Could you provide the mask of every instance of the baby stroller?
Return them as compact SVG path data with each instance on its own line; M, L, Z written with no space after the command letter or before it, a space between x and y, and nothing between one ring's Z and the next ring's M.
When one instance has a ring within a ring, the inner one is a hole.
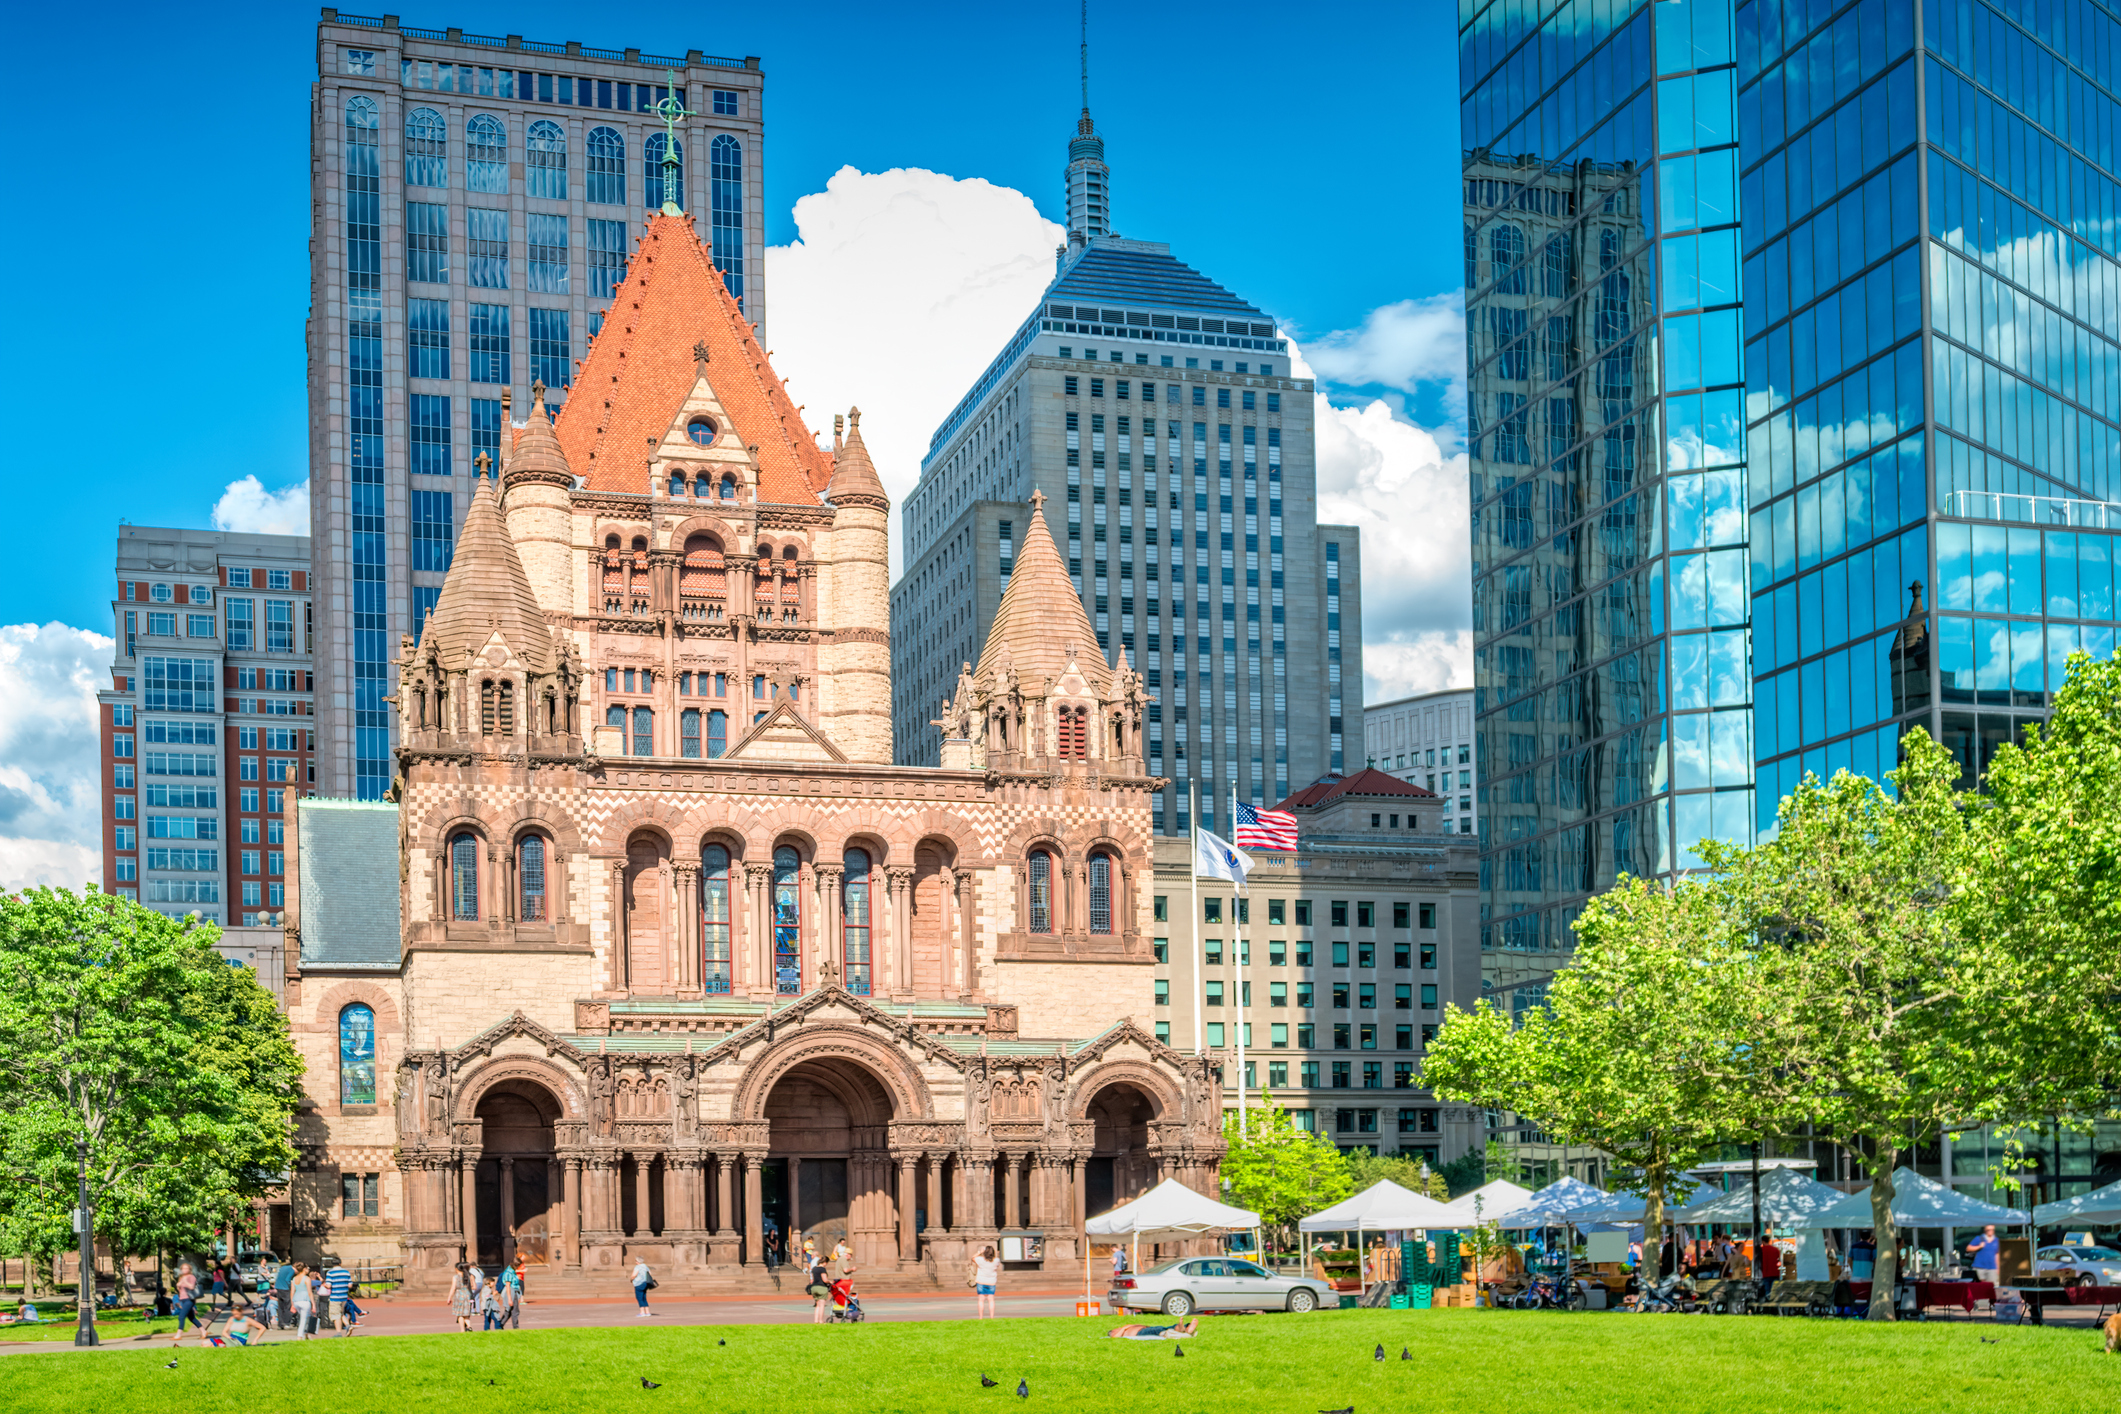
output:
M858 1295L853 1291L852 1281L845 1278L833 1284L831 1296L833 1308L829 1319L830 1323L860 1323L866 1320Z

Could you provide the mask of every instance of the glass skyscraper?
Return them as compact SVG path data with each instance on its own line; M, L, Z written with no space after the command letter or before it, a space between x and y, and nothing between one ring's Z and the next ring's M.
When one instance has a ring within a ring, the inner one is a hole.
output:
M1574 0L1560 5L1465 2L1460 21L1484 934L1488 984L1527 1001L1566 953L1575 910L1619 873L1661 874L1691 867L1699 838L1753 839L1804 772L1889 772L1900 734L1920 724L1954 747L1972 780L1995 745L2043 710L2070 650L2112 651L2121 361L2117 356L2115 14L2095 3L1730 0Z

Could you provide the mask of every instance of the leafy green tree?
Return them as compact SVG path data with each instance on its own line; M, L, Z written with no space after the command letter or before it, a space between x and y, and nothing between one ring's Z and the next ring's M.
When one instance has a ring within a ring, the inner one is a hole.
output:
M1759 1096L1758 1054L1737 1043L1755 961L1748 941L1718 888L1690 879L1671 887L1624 877L1611 891L1591 900L1575 924L1579 942L1572 964L1553 978L1544 1004L1525 1013L1521 1025L1490 1004L1468 1012L1453 1007L1424 1060L1423 1078L1439 1096L1477 1105L1511 1109L1566 1143L1597 1146L1617 1160L1623 1188L1644 1195L1646 1232L1661 1235L1667 1202L1686 1169L1747 1123Z
M1225 1196L1231 1204L1259 1213L1262 1223L1284 1247L1289 1245L1291 1231L1300 1219L1347 1197L1353 1190L1348 1161L1325 1136L1297 1127L1288 1111L1276 1104L1270 1094L1261 1092L1259 1107L1250 1110L1243 1136L1239 1134L1235 1112L1226 1115L1224 1136L1227 1146L1220 1175L1231 1184Z
M1438 1170L1431 1169L1421 1160L1400 1155L1382 1155L1358 1151L1348 1156L1351 1192L1360 1192L1382 1181L1390 1181L1413 1192L1444 1201L1449 1197L1448 1186Z
M12 1250L51 1254L72 1245L68 1217L76 1198L76 1142L86 1140L91 1208L98 1229L120 1254L198 1244L236 1206L262 1194L293 1162L291 1126L303 1066L272 997L246 969L232 967L212 949L217 931L192 919L173 919L114 896L40 888L0 899L0 1233Z

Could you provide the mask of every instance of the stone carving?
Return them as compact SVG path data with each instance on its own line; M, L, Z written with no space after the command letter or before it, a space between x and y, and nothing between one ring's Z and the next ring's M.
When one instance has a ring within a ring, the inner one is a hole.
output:
M688 1055L677 1064L676 1108L674 1118L675 1132L682 1137L689 1137L696 1132L698 1084L695 1059Z
M616 1082L610 1059L601 1056L593 1059L588 1068L590 1096L591 1122L598 1137L607 1139L611 1136L616 1115L614 1101Z

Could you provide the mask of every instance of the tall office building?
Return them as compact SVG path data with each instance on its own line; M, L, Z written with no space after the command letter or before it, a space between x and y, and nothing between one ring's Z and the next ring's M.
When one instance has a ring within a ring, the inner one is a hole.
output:
M1964 0L1865 0L1839 7L1720 0L1578 0L1558 6L1464 5L1461 34L1484 940L1497 986L1535 982L1566 957L1574 912L1618 873L1660 874L1691 867L1698 838L1755 839L1803 773L1891 771L1900 735L1919 725L1954 747L1972 781L1994 747L2044 710L2070 650L2112 651L2114 530L2121 530L2121 283L2114 258L2116 16L2096 2L2032 8Z
M1174 258L1165 244L1111 235L1103 142L1084 107L1066 167L1069 239L1041 301L933 436L918 485L904 503L905 568L893 591L894 742L902 765L939 761L938 708L980 652L1038 492L1105 654L1126 654L1154 694L1146 745L1150 771L1175 781L1154 803L1157 830L1189 829L1187 782L1197 782L1202 824L1226 823L1228 791L1261 805L1361 759L1360 537L1354 527L1317 524L1312 381L1291 376L1287 348L1267 314Z
M1368 765L1435 793L1444 803L1439 819L1443 833L1474 833L1473 692L1465 689L1448 689L1367 705L1363 708Z
M310 543L303 537L122 525L116 542L116 588L111 606L115 645L110 686L98 694L102 752L104 891L174 916L196 913L210 922L258 927L286 905L286 823L291 817L291 798L313 789Z
M706 223L716 265L750 321L763 324L762 76L756 58L667 56L408 26L324 9L318 32L312 119L312 304L308 322L312 533L317 581L319 775L325 794L380 798L394 773L387 699L400 635L418 633L442 586L479 454L499 457L505 389L527 410L533 381L548 385L548 405L561 404L644 227L668 198ZM684 106L674 155L658 104L674 96Z

